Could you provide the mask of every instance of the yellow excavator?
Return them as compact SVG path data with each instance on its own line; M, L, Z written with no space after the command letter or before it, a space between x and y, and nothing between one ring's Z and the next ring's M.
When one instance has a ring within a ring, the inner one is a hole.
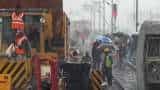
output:
M41 78L46 76L47 73L51 73L50 68L49 69L50 65L49 62L53 60L58 60L63 59L68 56L68 46L69 48L68 38L69 20L62 8L62 0L37 0L25 0L5 0L1 1L0 2L0 90L27 90L27 87L29 87L31 81L33 76L33 72L34 70L32 62L31 64L32 57L36 55L39 59L41 64ZM11 14L14 10L17 4L20 5L22 10L25 14L24 18L25 28L25 32L27 36L30 41L31 47L31 58L28 60L16 60L13 58L9 58L4 55L5 52L8 47L11 43L13 32L11 28Z

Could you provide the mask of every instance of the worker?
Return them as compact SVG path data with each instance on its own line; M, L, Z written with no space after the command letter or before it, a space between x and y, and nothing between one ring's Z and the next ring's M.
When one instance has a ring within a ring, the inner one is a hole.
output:
M82 65L81 63L83 70L83 72L81 72L82 74L83 79L82 77L82 82L83 86L82 84L83 88L82 90L90 90L89 87L89 75L90 71L91 67L90 69L91 65L91 58L88 51L87 51L83 57L82 58L82 62L81 60Z
M79 63L80 61L80 55L79 57L80 53L79 50L75 49L72 51L71 52L71 57L69 61L68 59L68 63Z
M13 32L12 35L12 42L15 41L16 37L17 30L18 31L23 31L24 29L24 23L23 18L24 14L22 11L21 13L20 6L17 6L15 10L11 15L12 20L11 27Z
M85 56L82 57L82 61L80 62L84 63L91 64L91 58L88 51L87 53L86 51Z
M109 48L105 48L104 51L105 55L104 60L104 81L106 76L107 77L107 81L109 86L112 86L112 66L113 62L112 58L111 51ZM106 85L106 82L105 82L101 84L103 85L102 86Z
M27 51L26 46L26 45L29 46L27 44L28 40L24 33L22 32L17 32L16 37L16 51L15 49L18 60L19 59L24 59L25 55L29 55L30 54L29 49Z
M13 30L17 31L18 30L24 30L24 23L23 19L24 13L22 12L21 11L19 6L17 6L15 10L12 14L11 16L12 18L12 26L11 26Z
M95 41L97 42L94 42L92 49L92 53L93 63L92 67L93 65L93 69L97 69L98 70L99 69L100 61L101 57L100 59L101 52L98 48L99 44L100 46L99 42Z
M120 71L121 70L125 69L124 68L123 65L124 67L124 61L126 57L126 46L124 42L122 42L122 43L119 47L119 53L118 51L119 55L119 62L118 63Z

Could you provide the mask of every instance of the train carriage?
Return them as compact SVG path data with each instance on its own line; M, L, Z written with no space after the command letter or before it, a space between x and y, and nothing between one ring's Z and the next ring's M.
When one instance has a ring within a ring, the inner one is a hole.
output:
M137 67L137 90L160 90L160 22L158 21L145 21L142 25L139 33L137 55L137 59L136 63Z

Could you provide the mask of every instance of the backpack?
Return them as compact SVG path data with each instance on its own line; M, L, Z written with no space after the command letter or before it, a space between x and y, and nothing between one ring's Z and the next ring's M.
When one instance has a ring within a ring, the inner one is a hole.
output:
M108 55L106 55L105 58L105 67L112 68L113 60L112 62L112 57Z

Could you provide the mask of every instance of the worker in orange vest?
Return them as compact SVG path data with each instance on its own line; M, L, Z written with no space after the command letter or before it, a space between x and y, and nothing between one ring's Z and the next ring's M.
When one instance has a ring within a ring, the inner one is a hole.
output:
M24 28L24 23L23 19L24 13L22 12L21 11L19 6L17 6L15 11L13 12L11 16L12 18L12 26L11 26L13 30L17 30L15 31L19 30L22 30L23 32Z
M22 31L23 33L24 29L24 23L23 18L24 14L22 11L21 13L20 6L16 6L16 9L15 10L11 15L12 20L11 27L13 31L12 36L12 38L13 36L12 41L15 41L16 37L17 30L18 31Z
M22 32L17 32L16 37L16 42L15 40L16 46L16 50L15 51L18 58L19 59L24 59L25 55L29 53L27 49L26 51L26 46L25 45L27 41L28 43L28 40L24 33Z

